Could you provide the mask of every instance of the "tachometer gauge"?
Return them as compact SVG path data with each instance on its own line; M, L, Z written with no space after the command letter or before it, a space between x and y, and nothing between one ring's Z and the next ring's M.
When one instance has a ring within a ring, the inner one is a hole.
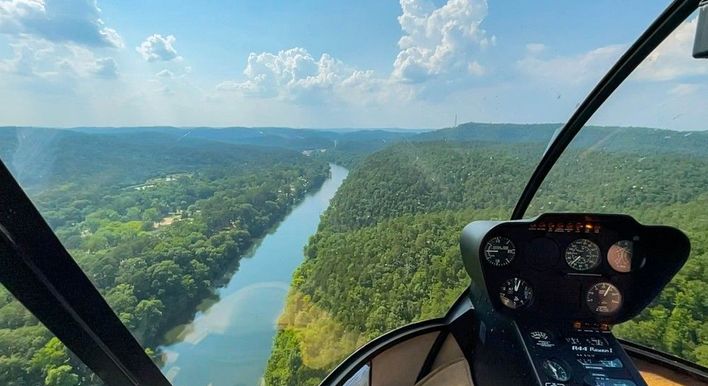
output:
M628 240L621 240L611 246L608 251L607 257L609 265L616 271L622 273L631 272L633 252L633 242Z
M544 371L548 376L557 381L564 382L571 380L570 371L565 365L559 361L552 359L547 359L542 362L542 367Z
M533 299L533 289L524 279L516 278L507 279L500 288L499 295L501 302L507 307L513 309L518 309L529 305Z
M565 260L570 267L578 271L586 271L594 268L600 264L600 250L597 244L587 239L578 239L569 244L565 252Z
M508 238L499 236L491 239L486 243L484 250L484 254L487 261L494 266L500 267L508 265L514 259L516 252L513 242Z
M610 315L615 313L620 309L623 300L622 295L618 288L612 284L605 282L601 282L594 285L587 291L586 298L586 303L590 310L595 313L601 315Z

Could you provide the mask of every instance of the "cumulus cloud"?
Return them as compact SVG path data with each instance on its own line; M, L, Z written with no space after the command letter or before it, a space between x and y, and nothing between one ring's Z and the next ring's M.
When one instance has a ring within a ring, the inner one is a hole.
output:
M334 91L355 90L362 91L377 88L373 71L362 71L351 68L340 61L325 53L318 58L313 57L308 51L302 48L293 48L280 51L276 54L266 52L258 53L251 53L248 58L247 65L243 73L246 78L244 81L226 81L217 85L217 90L237 92L246 96L261 97L275 97L286 100L304 102L318 100L325 94L330 95Z
M68 42L91 47L114 47L119 48L123 46L123 42L116 30L106 27L100 16L101 11L94 0L0 0L0 33L15 36L28 36L57 43L64 43Z
M484 67L475 59L475 55L482 49L495 43L495 37L488 35L481 25L487 14L488 9L486 0L451 0L437 9L429 0L401 0L402 15L397 18L404 34L398 42L400 50L394 62L392 78L407 82L422 82L432 77L453 74L464 74L481 75L485 73Z
M145 39L136 49L146 61L170 61L180 58L174 46L176 39L173 35L163 36L159 34L153 34Z
M697 16L692 19L684 22L663 42L649 56L637 69L633 77L638 80L659 81L665 81L672 80L688 76L703 75L708 74L708 63L704 60L693 59L691 55L692 54L693 42L697 25Z
M245 96L296 101L321 101L323 95L361 103L364 98L373 103L384 102L392 99L407 100L425 88L421 84L433 78L441 77L445 80L480 77L488 71L474 56L483 49L496 43L494 36L489 36L480 26L487 13L487 0L450 0L438 9L428 0L401 0L402 15L398 18L403 34L398 44L401 49L394 61L392 72L385 76L378 76L371 70L353 68L325 52L318 58L313 56L306 49L297 47L273 53L265 52L250 54L244 72L245 79L240 81L225 81L217 85L217 90L235 92Z
M523 73L532 77L546 81L571 84L580 84L589 81L597 81L616 61L626 49L628 45L611 45L591 50L577 55L546 57L547 47L539 43L526 44L526 56L517 62L518 69ZM697 17L684 22L660 45L642 63L631 76L629 80L638 81L670 81L692 76L708 74L708 66L704 61L693 59L691 55L693 42L697 23Z
M59 45L40 40L27 40L11 44L14 54L12 58L0 61L0 72L12 75L30 77L47 80L57 80L63 77L78 78L100 78L109 79L118 77L118 63L111 57L98 57L90 50L84 47L76 45Z
M68 47L68 54L58 61L58 68L64 71L64 75L71 75L84 78L91 77L109 79L118 77L118 66L115 60L111 57L96 57L93 52L82 47Z

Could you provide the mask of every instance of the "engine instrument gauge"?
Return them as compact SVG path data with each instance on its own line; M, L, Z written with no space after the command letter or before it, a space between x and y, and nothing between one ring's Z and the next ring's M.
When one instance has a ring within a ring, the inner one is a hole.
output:
M587 239L577 239L570 243L565 252L565 260L570 267L578 271L586 271L594 268L598 266L600 262L600 249L597 244Z
M564 382L568 382L571 378L570 371L568 367L559 361L552 359L547 359L542 362L542 367L544 371L548 376L557 381Z
M612 284L605 282L601 282L594 285L587 291L586 298L586 303L590 310L595 313L601 315L610 315L615 313L620 309L623 300L622 295L618 288Z
M508 238L499 236L491 239L486 243L484 250L485 259L492 265L498 267L506 266L514 259L516 252L515 244Z
M502 303L507 307L513 309L518 309L529 305L533 299L533 289L525 280L515 277L514 278L508 279L501 285L499 292L499 296Z
M621 240L611 246L608 251L607 257L609 265L616 271L622 273L626 273L631 272L633 252L633 242L628 240Z

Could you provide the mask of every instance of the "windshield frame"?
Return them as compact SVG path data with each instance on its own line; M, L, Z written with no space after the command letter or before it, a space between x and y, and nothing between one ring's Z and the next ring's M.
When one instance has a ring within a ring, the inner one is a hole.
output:
M539 188L555 164L571 142L595 113L615 91L654 50L684 21L700 6L700 0L674 0L619 59L592 90L575 111L567 122L554 135L522 192L510 218L512 220L522 219Z

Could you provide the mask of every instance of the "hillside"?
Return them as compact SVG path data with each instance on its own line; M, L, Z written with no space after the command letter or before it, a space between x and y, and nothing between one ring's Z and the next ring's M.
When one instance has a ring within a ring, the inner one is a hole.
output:
M118 316L152 355L165 331L189 319L200 302L210 295L226 274L237 269L240 258L277 223L308 193L318 188L329 174L328 164L291 150L229 144L201 139L180 138L162 133L91 134L49 129L0 130L2 158L8 164L65 246L101 292ZM50 374L61 372L66 379L82 379L81 385L101 384L79 361L5 290L0 288L0 385L47 385Z
M501 144L452 140L427 143L443 131L421 134L426 140L395 145L368 157L350 175L338 192L324 216L318 231L306 248L306 260L296 273L266 375L266 382L273 385L315 385L329 370L357 347L381 333L414 321L441 315L469 282L461 266L458 245L459 232L466 223L478 219L507 218L543 148L542 142ZM697 294L708 291L705 274L708 267L708 194L708 164L706 157L659 150L639 155L635 152L643 146L659 146L650 137L640 146L609 151L601 147L571 150L562 157L530 209L529 214L560 210L623 212L632 214L640 221L678 226L689 234L694 244L691 261L655 304L638 319L616 329L619 335L708 365L704 296ZM623 141L644 135L627 128ZM694 148L707 145L699 142Z
M679 152L683 154L700 155L708 155L708 131L689 131L683 132L653 128L637 127L626 127L594 126L590 125L583 128L571 144L571 148L583 149L592 147L594 150L612 152L635 152L639 153L666 152ZM478 123L470 122L454 127L419 134L411 139L417 141L439 141L454 142L477 141L501 143L529 143L547 145L556 131L562 127L562 123L534 124L516 124Z

